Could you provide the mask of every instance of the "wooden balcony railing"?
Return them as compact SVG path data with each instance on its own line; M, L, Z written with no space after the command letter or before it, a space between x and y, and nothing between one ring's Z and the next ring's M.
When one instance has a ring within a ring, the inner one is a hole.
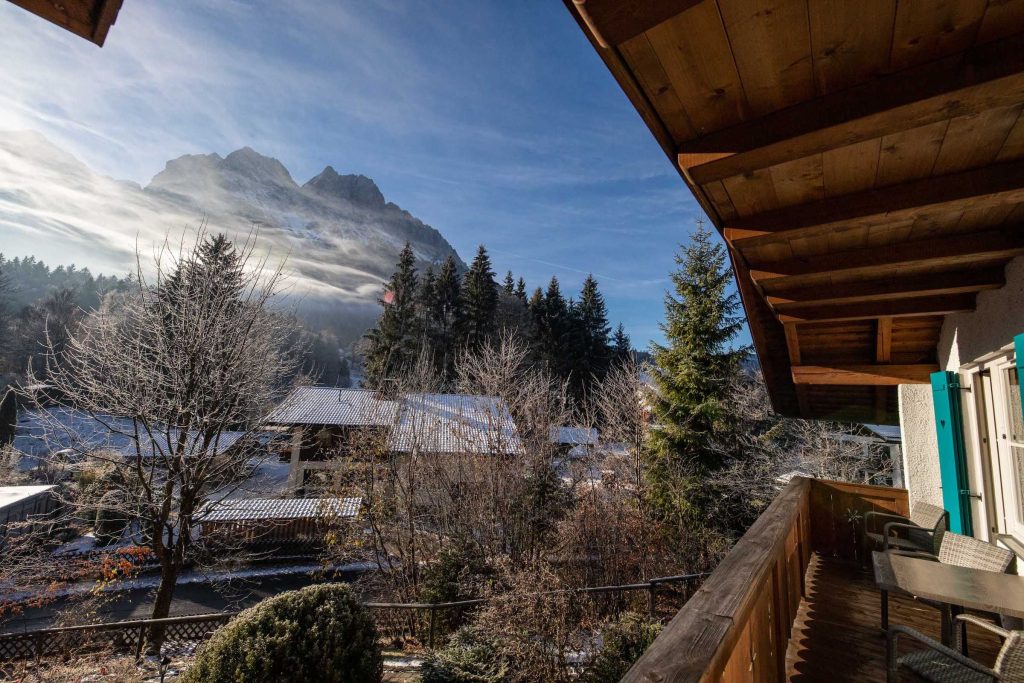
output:
M851 560L859 558L864 512L875 510L908 514L907 490L795 477L737 543L701 587L669 623L658 638L622 679L627 682L785 681L786 652L793 623L804 592L804 577L812 551Z

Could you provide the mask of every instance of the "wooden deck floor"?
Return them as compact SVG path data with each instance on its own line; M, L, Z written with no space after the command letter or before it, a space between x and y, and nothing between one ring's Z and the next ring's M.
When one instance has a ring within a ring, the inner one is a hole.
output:
M806 597L800 605L787 653L787 672L789 681L803 683L822 681L884 681L886 640L879 627L879 595L870 572L848 563L823 558L816 553L811 559L806 576ZM907 625L938 640L939 634L938 612L906 596L890 595L890 623ZM971 657L991 667L1001 643L996 636L972 626L969 630L968 639ZM912 649L913 645L901 638L901 652Z

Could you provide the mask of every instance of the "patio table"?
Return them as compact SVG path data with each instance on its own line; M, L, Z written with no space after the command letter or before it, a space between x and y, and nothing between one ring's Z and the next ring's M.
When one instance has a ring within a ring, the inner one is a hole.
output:
M883 590L896 590L950 606L1024 618L1024 577L1016 575L966 568L924 559L909 557L889 552L874 551L872 557L876 584ZM943 610L942 639L944 644L951 645L953 625L953 611L947 607ZM882 620L887 623L886 614Z

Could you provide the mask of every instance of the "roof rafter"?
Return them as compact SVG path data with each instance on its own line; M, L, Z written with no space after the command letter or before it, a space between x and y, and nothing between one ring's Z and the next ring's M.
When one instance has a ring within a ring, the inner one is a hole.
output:
M948 271L937 274L915 274L864 281L835 281L831 283L808 286L785 287L786 280L766 280L762 282L762 289L769 303L778 311L784 310L781 306L792 303L817 304L832 304L901 299L913 296L935 296L997 289L1005 284L1004 268L999 266L980 269Z
M703 184L897 132L960 116L974 114L1002 106L1013 106L1024 100L1024 35L1014 35L930 63L876 79L867 83L798 104L763 117L681 143L678 152L678 162L697 184Z
M924 219L931 215L940 215L970 209L979 209L1024 201L1024 161L1015 161L941 176L924 178L900 184L774 210L731 220L725 227L725 237L742 249L792 238L824 235L839 226L856 227L889 224L905 219Z
M805 303L784 304L775 307L782 323L814 321L818 322L829 321L872 319L882 317L889 318L900 317L944 314L974 310L975 304L975 293L962 293L953 295L918 297L905 299L833 304Z
M889 275L894 268L905 264L947 266L984 260L1010 258L1024 253L1024 226L1016 229L998 229L892 244L883 249L872 247L848 251L835 251L818 255L777 259L751 255L746 258L751 276L755 281L814 274L865 271L865 275L876 269Z
M938 366L931 364L914 364L906 365L882 364L877 365L797 366L792 368L793 382L798 385L811 384L815 385L872 386L893 386L910 383L929 383L930 374L938 370Z

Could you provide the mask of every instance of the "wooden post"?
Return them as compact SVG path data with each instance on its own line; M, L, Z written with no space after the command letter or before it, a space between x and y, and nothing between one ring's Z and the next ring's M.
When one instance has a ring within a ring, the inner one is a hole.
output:
M435 621L436 607L432 604L429 609L429 625L428 648L432 649L434 648L435 632Z
M144 644L145 639L146 629L145 625L139 627L139 630L135 656L137 662L141 659L141 655Z
M652 580L648 584L648 607L650 619L653 621L656 615L656 585Z

